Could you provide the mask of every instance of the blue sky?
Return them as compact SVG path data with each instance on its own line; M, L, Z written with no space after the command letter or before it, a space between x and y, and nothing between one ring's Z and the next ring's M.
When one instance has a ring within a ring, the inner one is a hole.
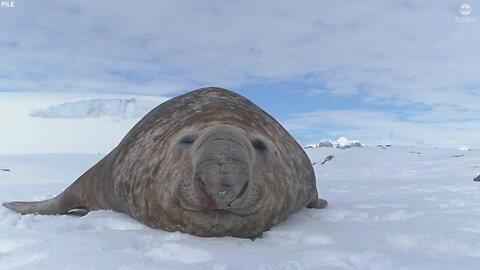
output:
M229 88L247 96L274 116L303 143L313 143L325 138L344 136L370 144L389 143L408 145L449 147L458 148L464 144L480 149L480 1L220 1L87 1L47 0L35 1L17 0L14 8L0 7L0 91L114 92L172 96L200 87L213 85ZM466 2L473 9L468 16L461 15L459 9Z

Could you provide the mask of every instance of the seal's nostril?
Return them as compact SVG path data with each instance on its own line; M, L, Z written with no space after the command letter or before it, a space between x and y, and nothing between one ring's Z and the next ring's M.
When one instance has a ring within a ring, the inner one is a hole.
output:
M245 194L248 187L249 182L247 181L242 188L239 193L236 197L236 199L240 198L241 197Z
M203 178L197 177L195 179L196 184L198 187L205 195L209 196L207 190L207 188L205 182L201 179Z
M199 177L197 177L196 180L197 184L198 183L205 188L205 184L201 178Z

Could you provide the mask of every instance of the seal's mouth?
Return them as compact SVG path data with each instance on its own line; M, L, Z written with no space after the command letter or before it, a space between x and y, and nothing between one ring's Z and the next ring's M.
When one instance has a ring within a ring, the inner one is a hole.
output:
M227 201L226 204L220 205L210 196L209 197L205 183L199 179L196 181L188 181L191 183L179 185L179 193L177 199L181 208L189 212L200 213L217 216L218 215L222 216L226 214L231 214L236 216L245 217L253 215L259 212L262 204L261 201L263 197L259 195L262 194L262 188L256 185L254 181L249 181L244 184L238 193L234 198Z
M220 189L216 189L208 188L204 180L200 177L196 177L195 182L196 189L198 190L199 195L198 195L200 203L202 207L208 210L229 210L233 208L238 208L241 204L240 200L246 195L249 185L249 181L245 182L240 190L237 195L230 199L226 199L233 196L230 195L235 192L232 185L223 184ZM238 205L231 205L236 204Z
M248 187L249 181L247 181L243 186L242 188L235 198L227 204L229 207L233 207L232 206L231 204L236 200L240 198L244 195L245 195L246 192Z

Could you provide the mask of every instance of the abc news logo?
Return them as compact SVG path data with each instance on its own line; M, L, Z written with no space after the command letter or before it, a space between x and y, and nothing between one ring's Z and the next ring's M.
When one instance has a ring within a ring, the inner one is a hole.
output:
M460 13L462 16L458 17L455 17L457 23L476 23L477 21L476 17L470 16L472 12L472 8L471 6L467 4L462 4L459 9Z

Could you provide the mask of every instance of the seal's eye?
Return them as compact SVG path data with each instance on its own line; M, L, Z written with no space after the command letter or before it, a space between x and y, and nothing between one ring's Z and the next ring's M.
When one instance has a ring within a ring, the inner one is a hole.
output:
M187 136L182 137L179 142L180 144L187 145L191 144L195 142L196 138L194 135L185 135Z
M175 162L179 160L182 155L183 152L191 146L191 144L193 144L197 138L197 136L195 135L185 135L187 136L183 136L173 148L172 151L172 161Z
M267 146L266 145L262 140L259 139L255 139L251 141L253 147L257 150L262 152L267 150Z

